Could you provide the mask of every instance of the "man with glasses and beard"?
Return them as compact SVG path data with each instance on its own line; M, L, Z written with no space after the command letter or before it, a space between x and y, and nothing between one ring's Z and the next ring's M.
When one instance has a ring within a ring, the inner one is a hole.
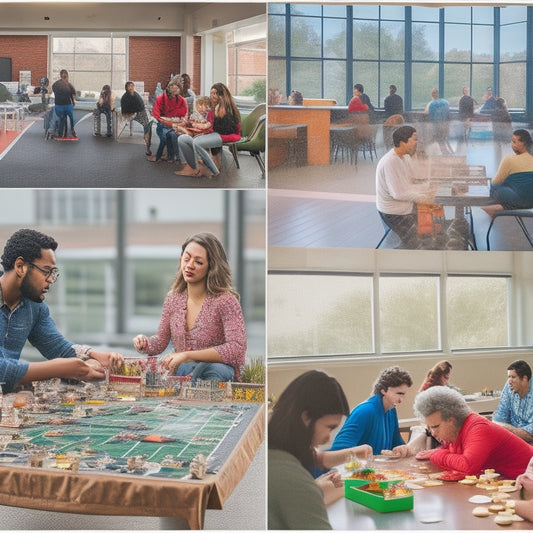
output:
M76 344L68 341L61 335L50 315L48 306L44 301L46 294L59 275L54 252L58 244L53 238L31 229L20 229L7 240L1 259L3 270L0 281L0 381L5 392L10 392L19 384L54 378L67 378L88 381L105 379L105 369L122 365L124 357L120 354L113 352L99 352L89 346ZM40 351L47 361L40 362L27 362L19 358L27 340Z

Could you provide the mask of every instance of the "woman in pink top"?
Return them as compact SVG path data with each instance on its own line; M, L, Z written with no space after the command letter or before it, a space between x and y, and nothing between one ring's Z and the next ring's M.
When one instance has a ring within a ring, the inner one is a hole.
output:
M163 357L162 367L179 376L191 375L193 383L197 380L240 381L240 368L244 365L247 343L245 325L238 294L232 286L231 273L225 252L218 238L210 233L200 233L189 237L183 245L177 276L164 302L161 319L157 333L148 339L145 335L138 335L132 340L136 350L147 355L159 355L172 342L174 351Z

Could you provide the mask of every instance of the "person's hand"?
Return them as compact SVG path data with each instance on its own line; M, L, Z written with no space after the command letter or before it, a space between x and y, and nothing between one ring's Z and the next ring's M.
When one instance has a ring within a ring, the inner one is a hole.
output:
M110 369L120 369L124 362L124 356L117 352L94 352L90 355L104 367Z
M170 374L175 374L179 366L184 363L188 361L187 352L182 352L180 353L172 353L167 355L163 360L161 364L162 368L169 371Z
M105 369L96 359L90 359L85 362L77 358L71 357L73 358L59 358L53 359L54 363L61 366L60 372L58 372L58 377L69 379L76 379L82 381L97 381L105 379Z
M436 450L437 449L431 449L427 450L423 450L419 452L415 455L415 459L420 460L429 460L432 455Z
M406 457L409 455L409 450L406 444L400 445L393 448L392 451L395 456Z
M366 459L371 456L373 455L373 450L371 446L367 444L365 444L358 446L354 447L351 451L359 458L362 459Z
M144 335L141 334L136 336L133 340L133 345L137 352L142 353L144 353L148 347L148 338Z

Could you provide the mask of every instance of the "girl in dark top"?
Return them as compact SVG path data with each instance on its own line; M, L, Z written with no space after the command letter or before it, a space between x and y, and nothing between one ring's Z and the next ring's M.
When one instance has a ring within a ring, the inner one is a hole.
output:
M125 85L125 92L121 99L121 112L124 117L131 117L131 119L137 121L143 127L144 133L144 137L146 148L146 154L148 157L152 156L151 148L152 126L152 122L148 116L143 99L135 90L135 85L133 81L127 81Z

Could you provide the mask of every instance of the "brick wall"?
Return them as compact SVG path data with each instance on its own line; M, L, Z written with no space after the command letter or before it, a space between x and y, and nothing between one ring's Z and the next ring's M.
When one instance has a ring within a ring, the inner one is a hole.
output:
M192 81L192 90L196 93L194 94L200 95L201 81L201 52L202 38L199 36L193 36L193 71L191 75Z
M40 77L47 76L48 36L0 36L0 56L12 58L12 81L19 81L19 70L27 70L31 71L31 85L39 85Z
M165 87L171 73L176 74L180 73L180 47L181 43L179 37L129 37L129 78L134 81L144 81L145 91L149 91L152 96L154 94L157 82L161 82L163 88Z

